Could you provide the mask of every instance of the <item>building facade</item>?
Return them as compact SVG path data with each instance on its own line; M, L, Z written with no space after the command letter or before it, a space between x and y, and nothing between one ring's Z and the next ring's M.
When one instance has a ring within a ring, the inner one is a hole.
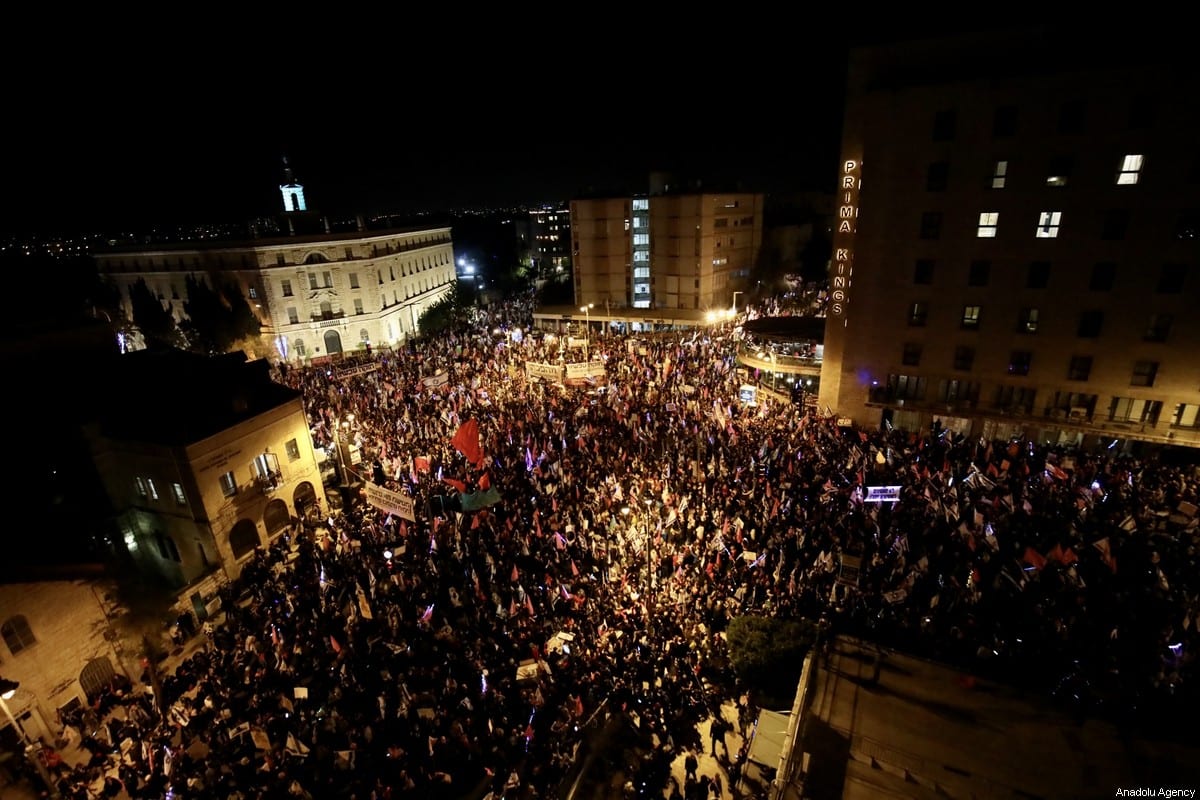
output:
M667 193L645 197L582 199L571 202L571 232L576 304L626 308L706 310L730 306L733 291L739 289L751 271L761 246L763 195L749 193Z
M563 271L570 266L571 241L570 208L545 207L530 211L527 218L517 220L516 229L520 259L528 263L536 275L545 276Z
M420 315L449 291L455 278L454 253L449 227L390 231L308 235L240 243L200 243L152 248L121 248L95 254L101 274L108 277L120 290L127 315L132 318L129 289L141 278L162 303L169 305L178 322L185 319L185 280L189 275L237 285L260 320L264 343L275 358L298 362L350 352L370 346L391 346L417 334Z
M237 577L246 558L287 530L293 519L325 506L324 490L300 393L271 382L266 361L240 362L235 353L215 360L178 353L137 352L122 358L113 385L122 387L88 431L94 459L115 513L120 545L143 572L156 576L175 589L187 592L193 609L201 618L215 584ZM167 394L173 402L147 399Z
M117 673L129 678L136 665L139 642L123 638L112 621L122 612L110 601L111 585L97 579L72 580L47 580L0 584L0 633L4 634L0 652L0 673L4 678L21 684L6 702L14 718L32 741L41 737L53 743L61 730L56 718L56 711L77 702L85 703ZM0 717L0 731L11 724L6 715ZM9 743L20 740L20 732L14 732Z
M1035 36L1016 44L1010 35L857 50L851 55L820 399L822 406L861 424L928 430L934 423L979 436L1025 435L1069 443L1095 437L1199 445L1200 437L1200 318L1193 310L1200 293L1197 199L1200 194L1200 164L1194 142L1200 123L1197 95L1180 72L1136 57L1121 65L1095 63L1095 54Z

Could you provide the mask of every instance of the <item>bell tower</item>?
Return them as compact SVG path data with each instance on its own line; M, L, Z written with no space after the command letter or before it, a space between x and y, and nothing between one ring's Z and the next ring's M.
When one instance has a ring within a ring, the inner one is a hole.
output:
M303 186L296 182L292 170L285 155L283 159L285 182L280 187L285 212L307 212Z

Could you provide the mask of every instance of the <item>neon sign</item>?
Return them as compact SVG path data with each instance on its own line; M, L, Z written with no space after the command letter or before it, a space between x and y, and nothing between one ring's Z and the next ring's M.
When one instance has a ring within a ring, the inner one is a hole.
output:
M859 191L861 184L861 162L856 160L847 160L843 162L839 188L840 200L835 240L830 313L836 317L844 314L849 301L849 291L853 269L853 246L857 223Z

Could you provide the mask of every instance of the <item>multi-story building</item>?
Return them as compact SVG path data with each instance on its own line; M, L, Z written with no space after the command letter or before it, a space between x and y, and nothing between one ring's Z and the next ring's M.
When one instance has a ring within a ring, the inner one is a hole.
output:
M1099 63L1099 48L1081 48L1051 37L1014 38L1012 33L857 50L851 54L820 398L822 406L863 424L927 430L935 423L977 436L1023 435L1056 441L1083 441L1086 436L1200 445L1200 317L1193 309L1200 290L1197 238L1200 171L1195 142L1200 126L1200 97L1179 71L1127 53L1123 65Z
M215 283L237 285L262 323L261 334L268 351L280 359L299 361L336 355L373 345L392 345L416 334L420 315L447 293L456 277L450 227L431 227L399 230L309 234L241 242L203 242L147 247L119 247L96 253L98 269L118 286L129 317L133 318L129 290L141 278L151 292L170 307L178 322L185 319L186 279L189 275ZM303 187L290 180L281 187L289 230L304 207Z
M571 204L572 261L575 285L575 304L617 307L702 310L729 307L733 292L749 274L761 247L763 195L750 193L695 193L656 193L651 196L573 200Z
M171 586L189 593L197 609L202 609L215 583L238 576L243 561L256 549L283 533L294 518L301 518L324 502L324 491L300 394L271 380L266 360L247 362L241 352L212 359L181 352L136 351L118 360L96 422L87 427L93 458L115 513L120 542L143 572L159 576Z
M548 275L562 271L570 265L571 245L570 208L543 207L529 212L527 219L517 220L518 249L523 260L527 259L537 275Z

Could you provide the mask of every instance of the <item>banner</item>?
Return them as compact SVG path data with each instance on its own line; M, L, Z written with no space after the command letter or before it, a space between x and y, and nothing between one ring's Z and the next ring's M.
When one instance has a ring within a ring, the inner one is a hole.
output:
M369 504L394 515L415 523L414 504L413 498L384 488L369 482L365 484L366 498Z
M426 377L421 379L421 383L427 388L437 388L448 384L449 380L448 372L444 371L431 376Z
M460 494L460 500L462 511L465 512L477 511L495 504L499 502L501 498L499 492L493 487L487 489L465 494Z
M864 502L880 503L883 502L898 502L901 486L866 486L867 492Z
M594 359L588 362L568 363L566 366L566 375L567 379L578 379L596 376L603 376L605 373L605 366L603 361Z
M359 375L371 373L379 369L378 363L370 363L351 367L340 369L335 372L335 379L342 380Z
M534 379L539 378L545 380L557 382L561 382L563 376L562 371L562 367L559 365L531 362L527 361L525 364L526 375L528 379Z

